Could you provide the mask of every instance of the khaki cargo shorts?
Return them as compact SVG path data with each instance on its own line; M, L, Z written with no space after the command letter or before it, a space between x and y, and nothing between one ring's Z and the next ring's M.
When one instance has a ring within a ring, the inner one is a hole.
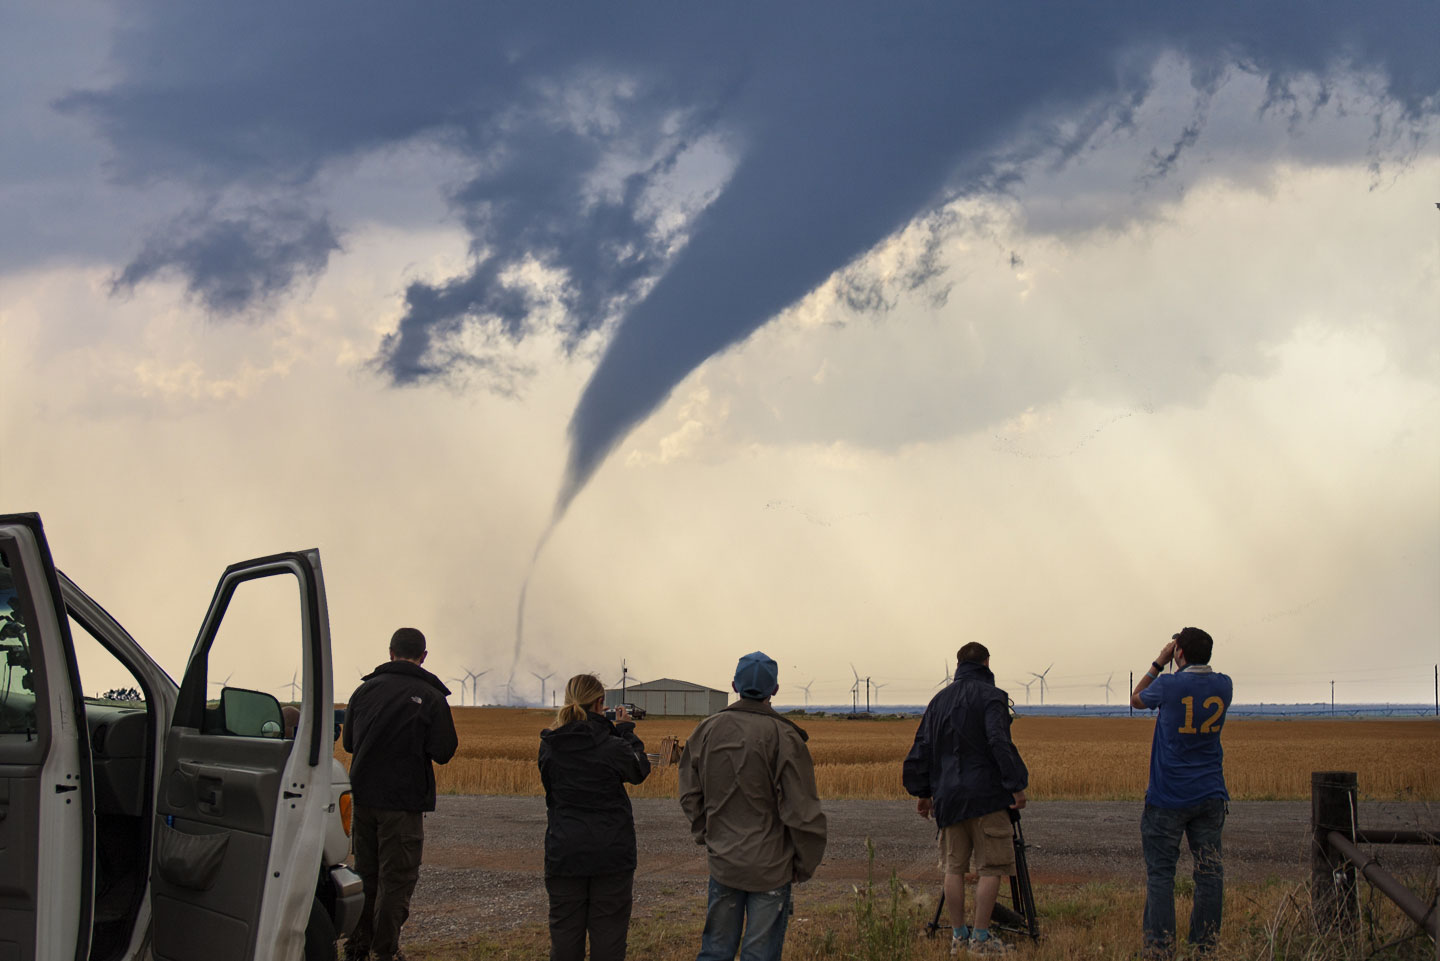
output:
M1007 876L1015 873L1015 855L1011 822L1007 810L1000 810L952 824L942 829L940 840L940 869L947 874L963 875L968 872L973 854L974 874L980 876Z

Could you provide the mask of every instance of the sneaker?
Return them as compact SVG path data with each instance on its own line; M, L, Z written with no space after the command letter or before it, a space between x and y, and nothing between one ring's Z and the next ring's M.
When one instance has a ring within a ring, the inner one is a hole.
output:
M983 939L972 938L968 943L968 953L973 956L1002 956L1013 952L1013 947L992 934L988 937Z
M950 949L950 956L956 957L966 950L971 938L972 930L968 924L959 928L951 927L952 937Z

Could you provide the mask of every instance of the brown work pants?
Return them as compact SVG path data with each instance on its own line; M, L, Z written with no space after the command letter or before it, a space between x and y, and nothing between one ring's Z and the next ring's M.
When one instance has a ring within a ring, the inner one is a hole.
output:
M400 931L409 914L409 905L419 874L423 848L423 813L381 810L355 804L353 811L353 840L356 871L363 881L364 905L360 919L346 946L346 957L363 957L368 950L377 961L390 961L398 952Z

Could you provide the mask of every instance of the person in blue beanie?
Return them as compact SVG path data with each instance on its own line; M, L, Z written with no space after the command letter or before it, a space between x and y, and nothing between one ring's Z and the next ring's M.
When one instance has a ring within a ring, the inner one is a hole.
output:
M788 920L793 910L792 886L810 879L822 859L826 844L826 819L820 804L805 731L772 709L770 701L778 689L777 662L759 651L740 658L732 686L740 699L698 724L687 743L679 765L680 802L696 842L707 848L709 873L707 914L697 961L732 961L739 950L741 961L780 961Z

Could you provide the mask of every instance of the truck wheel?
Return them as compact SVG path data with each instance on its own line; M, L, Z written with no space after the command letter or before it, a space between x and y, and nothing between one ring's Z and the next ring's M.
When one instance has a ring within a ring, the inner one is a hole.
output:
M305 934L305 946L304 955L305 961L336 961L337 957L335 930L329 914L318 899L312 899L312 907Z

